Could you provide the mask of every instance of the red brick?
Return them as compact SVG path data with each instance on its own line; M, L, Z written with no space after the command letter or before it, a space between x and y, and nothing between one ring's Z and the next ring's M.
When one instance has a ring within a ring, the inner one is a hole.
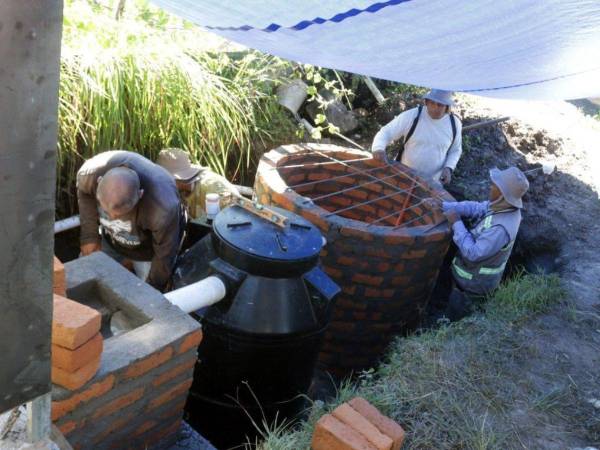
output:
M367 419L384 434L393 440L392 450L398 450L401 448L405 438L405 433L402 427L396 422L384 415L380 413L378 409L361 397L356 397L348 402L350 406Z
M54 255L53 264L53 290L55 294L65 297L66 295L66 278L64 266L58 258Z
M103 339L101 334L97 333L96 335L76 349L72 350L65 348L55 344L52 344L52 365L69 372L73 372L100 357L103 349Z
M144 387L140 387L120 397L119 397L100 407L95 410L92 416L94 420L110 415L114 413L119 413L119 411L128 406L134 403L144 396Z
M345 266L352 266L356 264L356 260L357 259L346 256L340 256L337 260L338 263Z
M133 431L133 436L138 436L145 433L151 429L156 425L157 425L157 422L153 420L148 420L141 425Z
M113 388L115 379L113 375L110 375L105 378L91 385L84 391L77 393L66 399L52 402L52 420L55 421L72 411L80 405L103 395Z
M197 348L201 342L203 337L202 331L201 329L193 332L185 337L183 341L180 345L178 349L177 354L182 354L193 348Z
M343 276L343 272L341 270L334 268L330 267L326 267L325 270L326 273L331 277L337 278L341 278Z
M57 427L58 428L62 434L66 436L76 429L80 428L81 424L78 425L77 422L73 421L68 421Z
M391 438L383 434L367 419L351 407L348 403L344 403L332 411L333 416L350 427L357 431L379 450L391 450L393 442Z
M370 288L366 288L365 291L365 297L374 298L381 298L382 296L382 291L378 289Z
M167 391L161 394L150 401L146 410L149 411L179 396L187 393L192 384L193 380L194 379L190 378L173 387Z
M320 418L316 425L311 444L313 450L377 450L377 448L358 432L328 413Z
M70 390L77 390L83 386L94 377L100 366L100 354L95 359L75 371L71 372L65 370L54 366L52 366L51 377L53 383Z
M105 427L101 429L100 433L93 437L93 442L96 444L102 443L107 437L114 433L118 431L127 425L134 419L139 417L139 412L131 412L124 415L117 416L115 420Z
M196 358L190 358L190 359L170 370L160 375L155 377L152 382L153 386L157 387L175 378L183 373L187 371L191 371L194 367L196 363Z
M354 285L350 286L346 285L343 285L341 288L342 292L349 295L354 295L356 292L356 286Z
M400 255L402 259L419 259L423 258L427 255L427 251L425 250L410 250L412 251L404 252Z
M54 294L54 308L52 328L52 343L71 350L76 349L96 335L99 332L101 324L101 316L99 312L89 307L61 296Z
M373 276L365 274L357 273L352 278L352 282L366 285L375 286L379 286L383 281L383 277L381 276Z
M366 242L370 242L374 240L373 234L366 232L366 224L365 226L365 230L361 230L352 228L345 227L341 228L340 233L343 236L357 238L361 240Z
M161 351L155 353L148 357L129 366L124 375L126 379L138 377L163 364L169 360L173 355L173 348L169 346Z
M390 271L391 266L389 263L382 262L377 265L377 270L380 272L387 272L389 269Z
M179 416L174 422L169 425L167 425L156 431L151 433L144 437L144 441L146 442L148 446L155 444L159 441L177 432L181 425L181 419Z

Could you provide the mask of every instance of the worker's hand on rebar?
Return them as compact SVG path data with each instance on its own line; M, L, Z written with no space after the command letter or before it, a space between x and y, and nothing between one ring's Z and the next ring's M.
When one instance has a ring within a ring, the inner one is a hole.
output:
M447 201L443 201L441 205L442 209L442 210L444 214L452 210L456 212L456 208L457 202Z
M460 220L460 215L453 209L448 209L450 210L443 212L446 217L449 223L452 225L458 221Z
M440 182L444 185L446 185L450 183L452 178L452 171L449 167L445 167L442 171L440 178Z
M82 256L86 256L97 251L101 251L101 245L98 241L93 243L89 243L81 245L80 249L81 253Z
M374 150L373 149L372 154L373 159L377 160L387 165L388 161L387 155L385 150Z

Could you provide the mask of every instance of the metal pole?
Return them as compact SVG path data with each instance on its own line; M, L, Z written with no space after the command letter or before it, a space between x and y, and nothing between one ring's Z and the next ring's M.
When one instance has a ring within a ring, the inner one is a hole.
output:
M3 358L0 373L0 412L34 399L30 407L30 439L39 440L49 435L50 417L51 364L50 359L52 307L52 275L55 172L57 142L58 90L62 20L62 0L1 0L0 5L0 169L0 203L3 212L0 216L0 307L0 354Z

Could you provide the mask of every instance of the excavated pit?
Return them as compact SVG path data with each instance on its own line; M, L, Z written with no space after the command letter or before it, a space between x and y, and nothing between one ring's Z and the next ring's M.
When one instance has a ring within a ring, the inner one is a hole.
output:
M262 156L257 172L255 189L258 200L263 204L279 206L293 211L317 225L327 240L321 259L325 270L342 289L333 311L332 322L319 358L321 368L339 376L374 366L394 335L410 331L420 323L450 242L450 230L440 209L425 199L452 200L451 196L437 184L429 183L404 166L398 164L386 165L372 159L368 153L331 145L306 144L282 146Z

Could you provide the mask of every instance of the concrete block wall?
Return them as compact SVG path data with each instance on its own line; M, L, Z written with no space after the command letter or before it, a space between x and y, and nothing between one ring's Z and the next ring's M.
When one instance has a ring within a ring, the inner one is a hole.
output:
M99 311L102 316L102 332L105 340L99 370L92 379L78 389L70 390L54 386L52 393L52 419L75 449L155 449L168 448L172 445L180 424L197 357L197 347L203 336L198 323L166 300L160 293L141 281L103 253L95 253L89 256L66 264L68 296ZM123 315L126 326L116 333L110 329L110 318L116 311Z
M438 185L430 185L406 167L376 169L381 164L369 158L370 154L333 145L306 144L282 146L262 156L254 185L258 202L291 210L317 225L328 241L320 256L325 270L342 289L333 311L333 317L319 358L320 366L339 376L370 367L375 363L394 335L415 327L423 314L450 242L450 230L441 211L430 208L415 197L410 197L381 182L376 182L366 174L357 174L356 170L365 171L402 190L411 191L421 199L434 196L451 201L451 196ZM369 223L408 207L402 219L406 226L395 227L398 214L374 224ZM331 215L336 211L371 199L369 204ZM317 151L342 161L355 160L347 165L333 163ZM306 200L328 195L314 202ZM358 189L350 189L360 184L365 185Z

